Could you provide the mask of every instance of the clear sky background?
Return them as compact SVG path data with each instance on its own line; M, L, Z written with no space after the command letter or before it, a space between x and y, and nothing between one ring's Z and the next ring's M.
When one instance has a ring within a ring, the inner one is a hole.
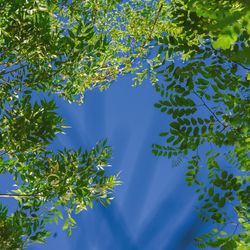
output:
M57 101L60 114L65 118L66 124L71 126L66 135L60 135L56 141L54 147L92 148L98 140L107 138L109 143L113 148L112 168L108 169L112 173L121 172L120 177L122 184L115 189L115 198L110 206L105 208L98 204L92 209L75 216L77 225L70 238L61 229L62 224L50 227L55 236L50 238L46 244L31 245L28 250L56 249L65 250L145 250L166 250L192 250L197 249L193 242L194 237L206 231L207 226L200 221L195 208L198 204L194 188L187 187L185 181L185 171L181 166L173 167L172 161L164 157L160 158L154 156L151 152L151 143L161 143L159 133L167 130L170 117L160 112L152 106L159 98L153 87L148 83L135 87L131 87L132 81L131 77L126 76L113 83L107 91L102 92L95 90L87 92L84 105L69 104L61 100Z

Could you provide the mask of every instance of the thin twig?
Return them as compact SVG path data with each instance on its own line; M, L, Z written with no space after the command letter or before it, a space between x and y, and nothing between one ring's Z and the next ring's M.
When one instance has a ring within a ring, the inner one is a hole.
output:
M237 223L232 235L234 235L237 230L237 229L239 225L239 223Z
M213 116L223 127L224 129L226 126L226 125L222 123L216 115L212 110L205 102L201 96L200 95L199 96L197 92L193 90L193 93L201 100L203 104L209 111Z
M163 3L162 3L159 8L153 24L151 28L149 36L142 44L141 48L144 49L146 46L149 41L150 43L150 41L152 38L153 33L159 17L161 11L163 7ZM131 62L131 64L137 59L141 56L142 52L138 54Z

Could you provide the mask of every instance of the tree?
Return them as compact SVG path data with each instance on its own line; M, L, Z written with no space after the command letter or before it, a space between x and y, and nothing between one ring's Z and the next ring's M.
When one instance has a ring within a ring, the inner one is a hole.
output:
M98 142L95 147L87 151L71 149L53 150L50 145L57 134L62 133L66 127L62 118L57 114L55 102L49 95L56 94L68 100L81 102L85 89L100 86L114 77L106 72L112 72L116 62L109 59L111 51L107 50L108 42L104 34L94 31L94 26L90 17L94 12L93 0L82 5L80 0L69 3L65 1L0 1L0 13L2 17L0 23L0 93L0 126L1 174L11 174L16 188L10 192L0 194L0 198L15 198L18 202L16 211L10 214L5 206L0 206L0 249L22 249L33 242L44 242L50 233L46 229L46 223L63 219L62 208L66 215L63 227L70 234L75 223L71 213L78 213L92 206L94 202L101 203L106 206L111 200L113 187L118 184L117 175L106 176L105 168L109 163L111 155L111 148L107 145L106 140ZM34 100L34 92L44 92L46 99L38 98ZM111 0L105 8L110 8L113 4Z
M223 249L248 249L250 240L250 191L249 180L250 160L249 155L250 129L249 68L249 61L246 53L249 49L249 6L243 1L213 1L208 3L198 1L172 1L169 8L171 20L181 31L182 35L167 34L160 39L160 47L158 52L161 56L163 65L159 72L164 74L165 84L156 84L156 90L160 93L162 100L154 105L162 112L169 114L172 118L168 131L160 134L166 138L167 145L153 144L153 154L170 157L177 156L177 163L180 164L180 159L187 159L181 162L187 166L186 179L188 185L197 184L198 199L203 202L200 209L200 216L205 221L211 221L218 225L212 231L196 239L199 247L204 248L208 246ZM183 59L188 59L183 63L179 63ZM173 62L168 61L173 58Z
M37 240L45 240L48 234L44 228L46 223L61 216L57 206L64 206L68 215L64 227L70 234L74 221L70 215L73 210L77 212L92 204L92 200L109 203L109 191L117 183L116 176L106 177L103 167L107 165L111 151L104 141L88 152L65 149L56 153L49 149L49 145L57 133L63 132L63 119L56 114L54 101L32 100L33 93L37 91L59 95L67 100L82 103L85 91L95 88L106 89L112 81L122 74L135 73L134 84L140 84L148 76L163 99L154 106L172 116L169 131L161 134L166 140L167 145L154 144L152 150L155 155L171 157L177 156L177 163L184 154L186 160L182 164L187 166L187 184L198 184L199 199L203 201L200 213L204 220L227 226L233 225L233 233L225 236L220 228L197 239L198 245L202 247L210 246L225 249L245 249L249 243L249 137L250 123L249 108L249 26L250 5L244 0L228 0L207 2L200 0L174 0L170 1L138 0L123 1L119 0L56 1L52 0L14 1L0 1L0 44L1 48L0 55L1 69L0 73L1 137L1 173L9 172L18 186L15 193L2 195L18 199L19 209L10 216L2 208L0 227L10 227L8 242L13 249L14 237L21 248L27 243ZM214 148L205 154L200 151L210 145ZM25 226L14 231L18 221ZM48 211L41 215L39 213L41 207ZM230 202L232 211L225 208ZM87 181L80 182L82 178Z

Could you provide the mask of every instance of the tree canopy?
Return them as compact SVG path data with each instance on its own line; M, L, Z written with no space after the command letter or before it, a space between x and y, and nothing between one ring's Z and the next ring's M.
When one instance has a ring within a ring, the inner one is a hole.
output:
M75 223L71 215L73 211L77 213L92 205L93 200L107 205L110 201L112 188L118 183L117 176L106 176L104 169L109 163L111 150L106 141L97 143L95 147L88 151L69 149L63 149L55 152L49 147L57 133L62 133L65 127L63 119L57 114L55 103L50 95L55 94L71 102L83 103L85 91L95 88L106 89L118 76L129 73L135 74L134 84L141 84L146 77L150 79L162 99L154 106L171 118L168 131L161 133L165 144L156 143L152 144L152 151L156 156L176 157L176 164L186 166L186 180L189 185L197 185L198 199L201 200L200 215L204 221L213 221L216 225L214 230L196 239L199 247L219 247L223 250L228 249L245 249L249 246L250 236L250 192L249 188L250 112L249 86L250 74L250 6L247 0L204 1L200 0L174 0L170 1L138 0L123 1L117 0L55 1L51 0L13 1L0 1L0 88L1 174L10 173L18 188L2 197L15 197L18 201L18 210L9 216L5 207L0 208L0 228L6 228L0 236L3 249L21 249L33 241L44 241L49 234L43 227L54 218L55 223L62 216L59 207L63 206L68 214L63 227L70 233L72 227ZM47 99L32 100L34 91L47 93ZM41 207L47 211L40 214Z

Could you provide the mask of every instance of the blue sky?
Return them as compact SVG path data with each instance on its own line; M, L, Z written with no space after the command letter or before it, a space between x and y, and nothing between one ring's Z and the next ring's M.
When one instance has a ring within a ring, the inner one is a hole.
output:
M66 250L121 250L131 250L135 249L142 250L152 249L183 250L190 250L197 249L194 244L193 238L205 231L205 226L198 218L195 208L198 204L194 188L187 187L184 180L186 171L181 167L173 167L173 163L166 158L157 158L151 154L151 143L160 142L159 133L166 130L169 118L152 106L160 98L149 83L136 87L131 86L132 78L128 76L119 79L106 91L102 92L95 90L87 92L84 105L70 104L63 101L58 101L59 112L65 118L66 124L71 126L66 135L61 135L55 143L55 147L91 148L98 140L106 138L113 149L112 168L108 170L113 173L121 172L120 177L123 184L115 189L115 198L110 206L106 208L99 205L88 211L75 216L77 225L70 238L61 230L60 225L50 227L57 236L51 237L45 245L32 245L29 250L55 249Z

